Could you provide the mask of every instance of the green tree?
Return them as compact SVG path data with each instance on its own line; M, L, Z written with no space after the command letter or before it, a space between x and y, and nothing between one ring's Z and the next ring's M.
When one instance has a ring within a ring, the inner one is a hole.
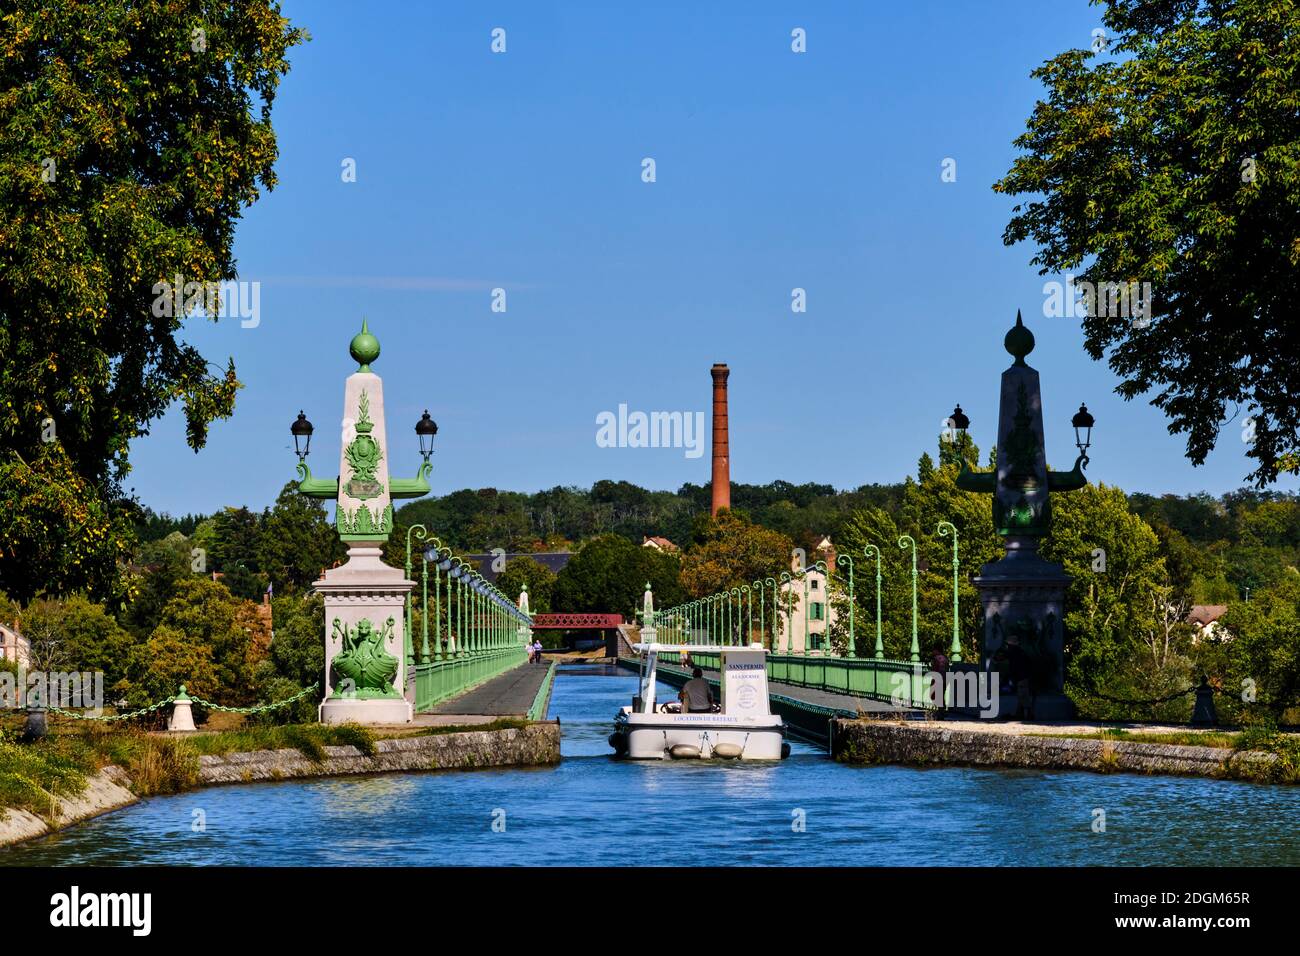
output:
M530 610L535 613L544 613L552 610L552 599L558 576L544 565L527 556L510 559L496 579L496 585L504 594L516 601L522 588L526 583L528 589Z
M683 586L689 596L697 598L746 585L789 568L794 547L792 540L786 535L755 524L739 512L724 509L702 525L696 541L683 556L681 578Z
M128 655L135 642L131 636L104 607L79 594L65 600L33 602L24 614L25 627L30 628L30 622L39 621L58 637L61 669L104 673L104 687L111 688L124 678Z
M260 628L254 604L236 599L223 584L200 576L190 576L177 581L175 594L162 611L158 628L182 633L186 639L209 651L223 704L248 704L255 698L255 669L264 654L256 638Z
M273 584L277 595L305 591L327 569L346 558L346 549L328 518L324 503L298 494L295 482L284 487L264 521L257 545L257 565Z
M1124 492L1102 484L1091 484L1079 490L1053 496L1052 532L1040 548L1044 558L1061 562L1071 579L1067 588L1064 624L1067 691L1084 712L1097 716L1133 717L1139 714L1126 705L1105 701L1104 696L1123 701L1157 698L1187 687L1191 676L1186 651L1189 634L1172 626L1182 620L1175 603L1157 533L1139 516L1131 512Z
M162 0L114 0L85 4L14 0L0 25L0 297L0 549L0 585L24 600L39 586L58 594L87 588L98 597L113 591L115 565L134 534L119 484L129 469L128 446L179 400L184 409L190 447L203 447L211 421L230 416L238 384L233 363L217 367L180 336L187 312L216 305L192 296L177 309L163 282L210 283L235 279L234 226L244 209L275 182L276 143L269 116L277 85L289 67L285 54L306 35L288 24L272 0L173 3Z
M619 613L629 616L639 610L646 582L651 583L657 606L666 607L680 602L684 596L680 582L680 564L676 556L639 546L618 535L608 534L588 539L557 576L552 604L561 611Z
M173 596L179 581L196 573L190 543L180 532L173 532L161 541L149 542L140 548L133 577L128 586L131 599L122 612L120 620L140 640L144 640L158 625L163 609Z
M1239 719L1260 711L1280 723L1288 709L1300 707L1300 574L1290 570L1273 585L1253 594L1250 601L1235 601L1218 622L1227 638L1209 643L1200 661L1224 692L1216 701L1226 717Z
M1030 238L1038 247L1032 260L1044 273L1077 271L1080 283L1150 282L1154 296L1150 323L1128 321L1097 307L1083 321L1086 351L1123 377L1117 391L1127 399L1154 391L1153 404L1165 411L1171 432L1187 434L1187 458L1200 465L1214 446L1224 424L1242 407L1259 486L1300 465L1300 379L1294 311L1300 288L1300 246L1295 237L1295 211L1300 205L1300 117L1293 100L1300 83L1300 6L1268 0L1107 0L1102 20L1111 37L1106 53L1075 49L1060 54L1032 72L1048 88L1015 144L1025 151L994 189L1010 195L1040 196L1016 207L1003 236L1008 245Z
M323 680L325 662L324 641L324 600L318 595L303 597L293 595L276 598L272 603L274 635L267 658L258 665L258 683L261 689L261 700L265 703L277 702L295 696L303 689ZM269 722L286 723L309 722L315 720L320 694L311 694L297 703L269 712L265 719Z
M209 700L221 697L221 685L211 648L179 628L162 625L144 643L133 646L127 661L128 680L115 689L125 692L128 707L140 708L174 695L182 684L193 695Z

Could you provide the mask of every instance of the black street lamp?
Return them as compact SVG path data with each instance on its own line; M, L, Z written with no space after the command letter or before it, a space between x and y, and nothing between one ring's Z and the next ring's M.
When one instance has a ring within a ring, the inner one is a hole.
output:
M420 452L427 464L433 451L433 442L438 430L438 426L430 416L427 408L415 428L420 446Z
M300 461L304 461L309 452L311 437L314 430L312 424L301 411L291 427L291 431L294 437L295 449Z
M959 437L964 438L970 425L970 420L958 403L948 420L950 427L954 428L959 432Z
M1090 447L1091 431L1096 419L1087 411L1086 404L1081 404L1079 411L1072 417L1072 422L1076 435L1076 444L1082 457L1086 462L1087 458L1086 451Z

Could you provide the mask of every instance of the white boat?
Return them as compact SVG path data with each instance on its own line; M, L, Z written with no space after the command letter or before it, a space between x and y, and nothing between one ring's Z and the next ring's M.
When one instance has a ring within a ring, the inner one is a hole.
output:
M724 645L639 643L633 646L641 660L639 691L631 706L622 708L615 718L615 729L609 740L617 755L637 759L720 759L779 760L789 755L783 720L770 712L765 656L763 645L733 646ZM656 702L656 669L660 653L675 657L700 653L721 655L720 699L711 712L681 712L678 700Z

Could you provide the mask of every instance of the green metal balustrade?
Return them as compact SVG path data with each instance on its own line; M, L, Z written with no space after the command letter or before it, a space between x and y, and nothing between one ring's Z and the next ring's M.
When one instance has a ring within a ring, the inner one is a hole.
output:
M532 617L474 569L466 560L453 554L422 525L413 525L407 532L406 572L409 579L413 571L413 538L427 545L421 556L420 593L408 598L406 610L407 662L415 677L415 709L421 712L528 661L527 645L532 641ZM414 639L414 626L418 606L420 636L418 651Z
M881 625L881 551L876 545L866 545L863 557L875 560L875 650L871 657L857 656L856 562L850 553L836 559L848 598L847 621L842 654L833 649L829 613L814 618L809 575L816 571L830 585L830 569L822 561L653 613L658 642L668 644L759 644L768 649L767 668L769 681L814 688L924 709L934 707L930 676L921 659L918 629L916 543L910 535L901 536L897 545L911 557L912 607L910 661L885 658ZM947 521L939 522L938 535L952 538L952 622L951 661L961 662L959 626L959 564L956 526ZM690 652L691 662L709 671L720 667L719 654ZM795 651L793 623L803 614L803 648ZM816 648L811 623L819 619L826 622ZM830 611L831 593L821 595L821 607Z

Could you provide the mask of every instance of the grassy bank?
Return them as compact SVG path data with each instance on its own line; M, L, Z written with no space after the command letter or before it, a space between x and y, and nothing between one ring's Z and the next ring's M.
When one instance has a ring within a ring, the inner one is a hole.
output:
M326 746L352 746L367 756L375 755L377 735L362 726L309 724L274 726L249 725L235 729L173 737L129 728L109 728L94 724L63 726L40 741L22 744L12 730L0 730L0 816L6 809L24 809L48 819L56 798L75 797L84 791L88 776L111 764L126 770L136 795L145 796L183 792L199 785L200 756L293 749L316 763L324 759ZM507 717L487 724L429 727L385 736L416 737L526 727L527 721Z

